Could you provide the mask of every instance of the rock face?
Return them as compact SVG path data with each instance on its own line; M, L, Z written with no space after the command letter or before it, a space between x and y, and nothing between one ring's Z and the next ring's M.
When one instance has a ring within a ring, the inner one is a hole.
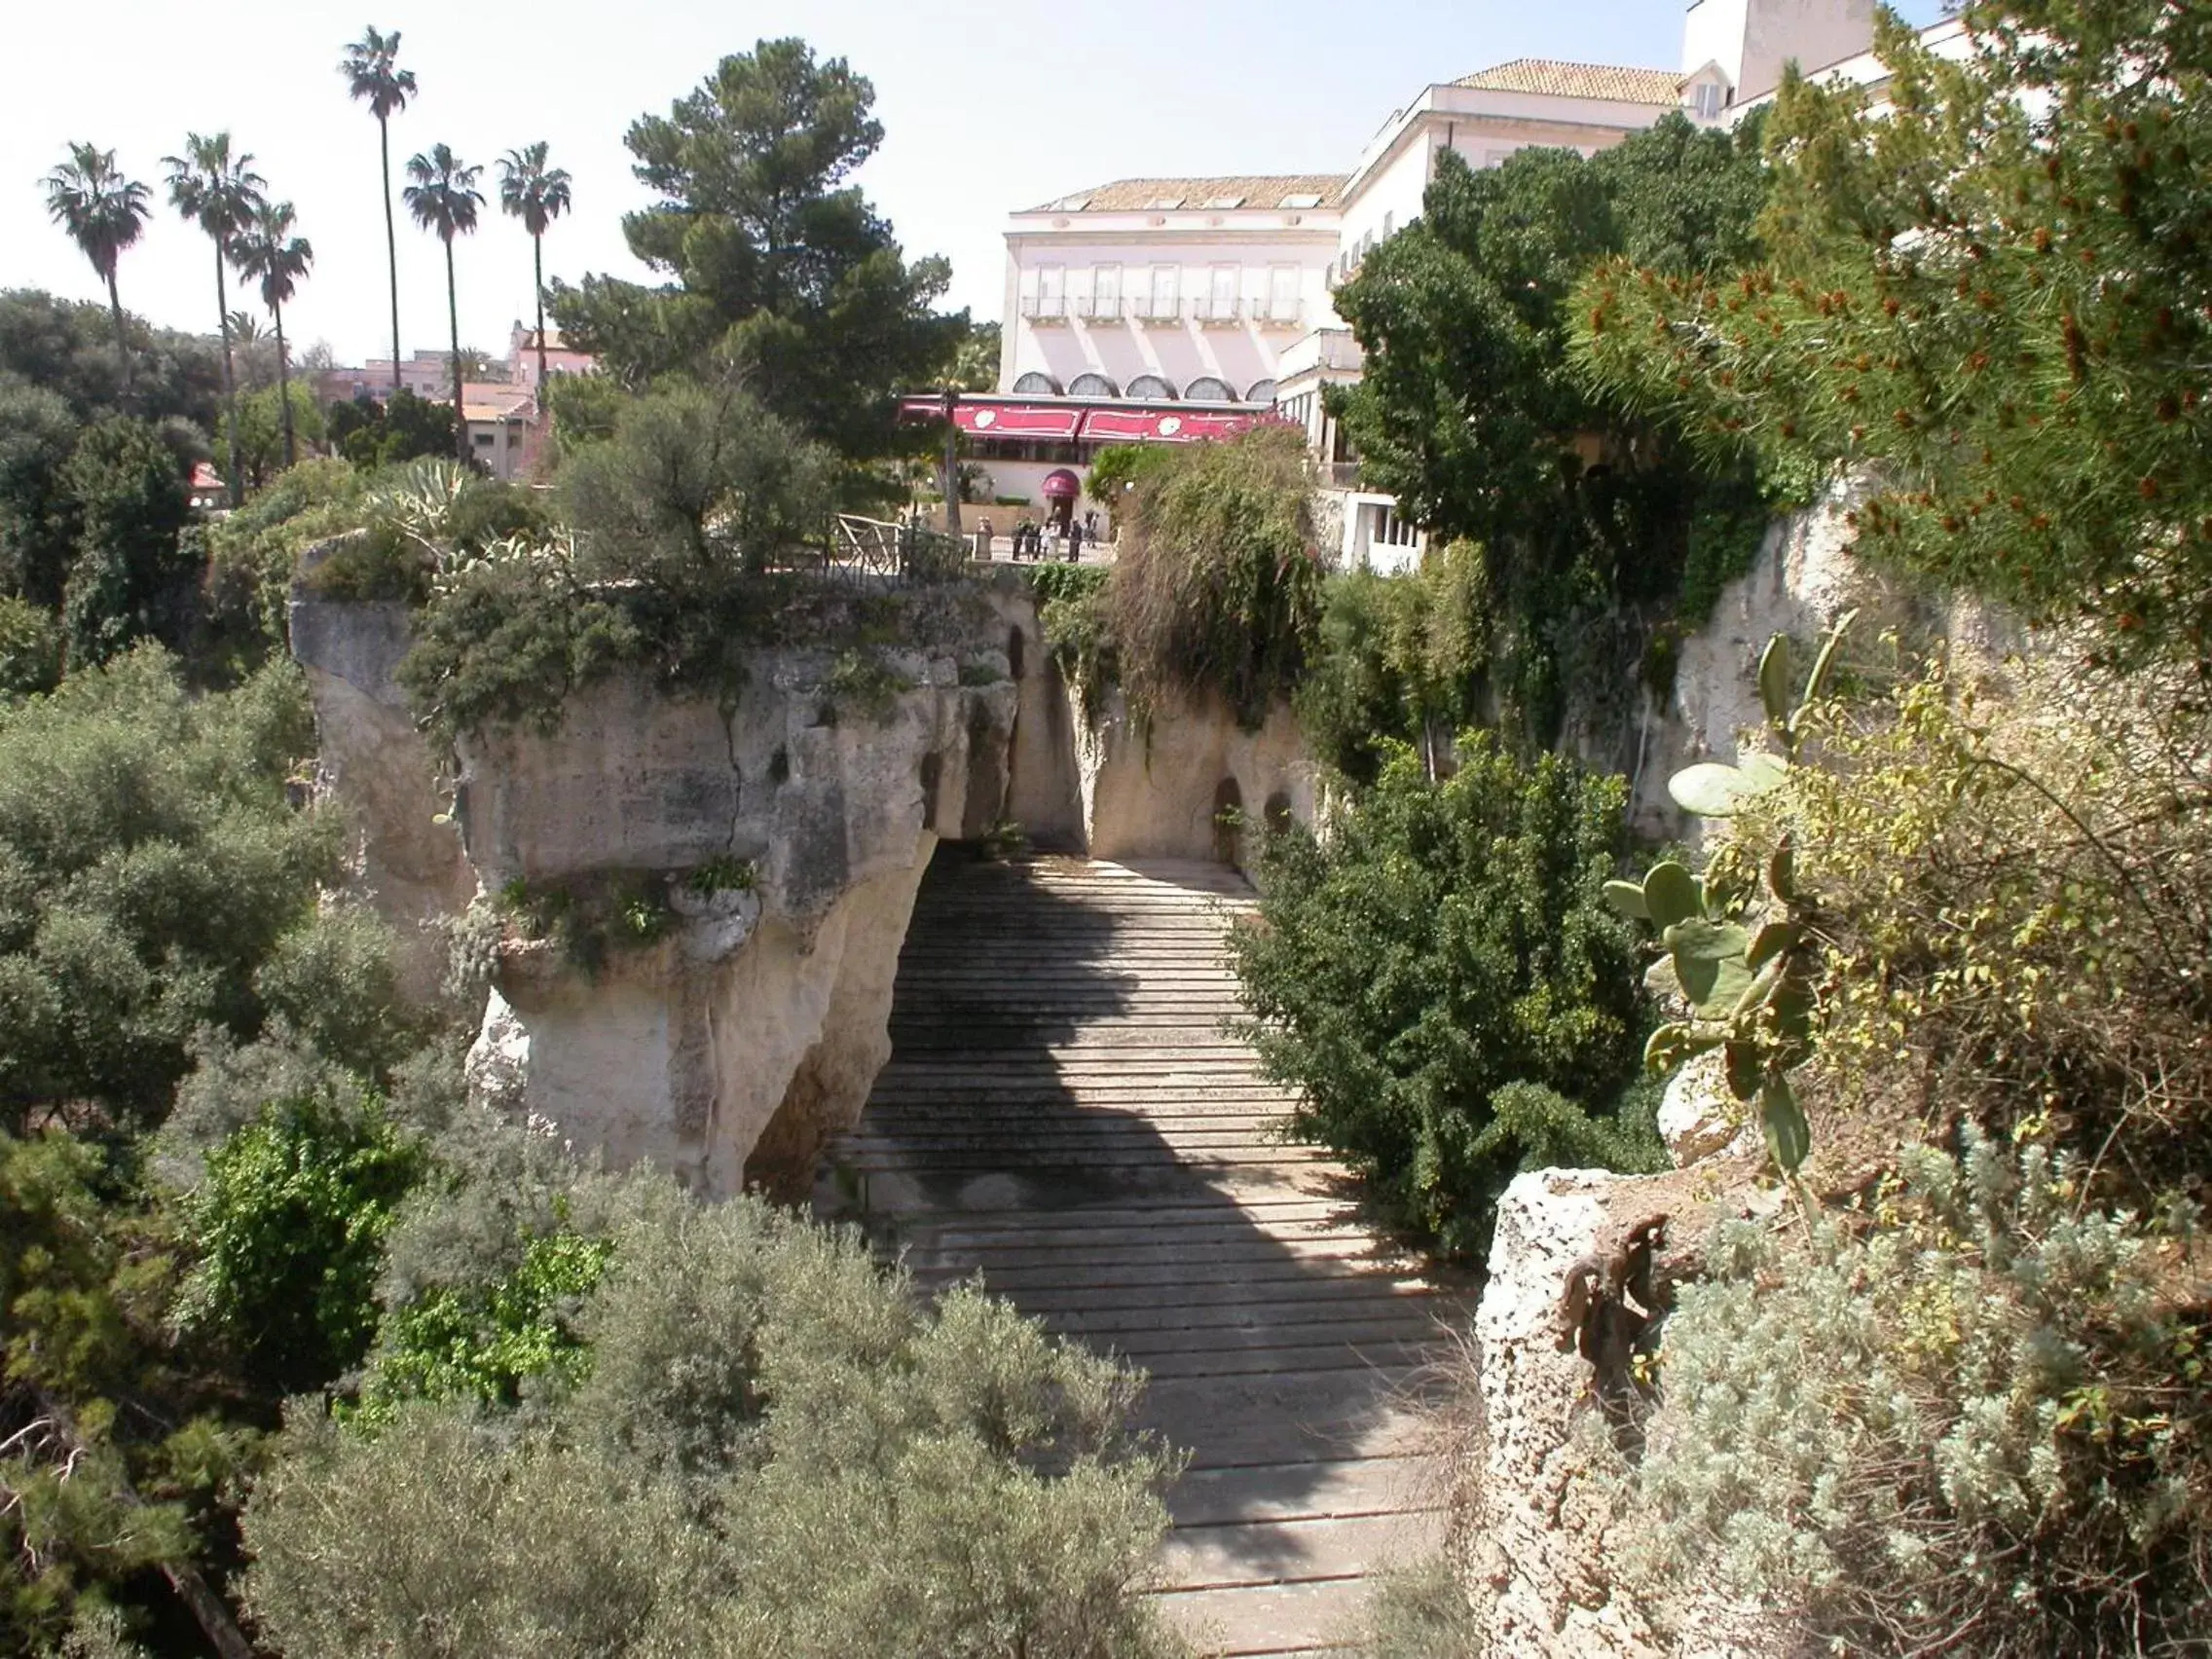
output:
M1773 634L1784 633L1808 646L1847 610L1859 609L1853 637L1870 642L1892 625L1946 644L1954 653L1989 666L2022 645L2025 636L2014 620L1995 608L1970 601L1936 601L1909 590L1857 560L1852 550L1858 535L1848 519L1865 494L1862 485L1840 482L1809 508L1778 518L1770 527L1752 571L1727 585L1705 626L1682 641L1671 696L1659 707L1646 694L1634 753L1619 757L1631 769L1633 822L1644 833L1662 837L1695 830L1667 795L1667 781L1675 771L1707 757L1734 760L1741 733L1764 721L1754 680L1758 656Z
M976 838L1006 816L1017 705L1051 705L1057 684L1016 684L1007 651L1028 609L1026 596L995 595L971 638L940 650L876 653L880 686L841 689L829 652L760 650L727 702L673 697L638 677L614 676L571 698L554 732L510 728L473 734L460 745L450 818L433 757L391 677L411 639L404 606L323 603L303 590L292 604L293 645L313 687L326 790L358 826L357 885L407 939L409 986L426 998L442 978L447 946L436 923L501 897L595 920L595 950L563 949L561 927L527 940L508 918L470 1070L473 1088L617 1162L650 1160L716 1197L752 1183L802 1195L819 1142L855 1120L885 1058L892 981L916 888L940 837ZM628 932L600 925L629 906L645 919Z
M407 607L401 604L325 603L302 591L289 604L289 623L294 654L306 672L317 728L319 788L347 814L351 826L354 889L399 936L398 963L404 987L418 1001L434 998L444 977L448 948L436 924L466 907L477 882L438 784L440 767L417 726L392 674L412 643Z
M1473 1584L1493 1652L1525 1659L1651 1659L1663 1650L1640 1609L1615 1598L1604 1562L1611 1509L1575 1436L1578 1418L1598 1408L1591 1397L1592 1366L1571 1346L1562 1348L1562 1294L1571 1267L1594 1249L1610 1217L1634 1206L1639 1180L1599 1171L1555 1169L1520 1174L1499 1201L1487 1283L1475 1316L1483 1421L1482 1518Z
M456 808L471 863L487 893L605 895L609 889L665 901L674 915L663 938L580 967L544 940L505 950L479 1050L478 1072L496 1078L580 1147L670 1167L700 1193L724 1196L749 1183L803 1193L820 1141L854 1121L884 1059L892 979L917 884L940 834L977 835L1002 816L1017 692L993 649L978 653L887 653L882 664L903 684L879 708L840 707L825 654L762 651L732 705L673 699L637 677L614 677L571 698L556 732L504 729L464 739Z
M1317 797L1317 769L1288 707L1276 705L1256 732L1240 727L1227 704L1216 695L1180 699L1157 711L1148 733L1138 726L1119 692L1110 692L1095 723L1075 721L1082 814L1090 857L1114 860L1136 858L1211 859L1242 866L1240 839L1221 823L1224 812L1237 811L1253 821L1313 821Z

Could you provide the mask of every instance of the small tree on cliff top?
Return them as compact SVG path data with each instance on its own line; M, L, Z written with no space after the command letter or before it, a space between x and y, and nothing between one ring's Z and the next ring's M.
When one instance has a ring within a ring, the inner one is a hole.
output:
M1714 456L1755 452L1768 466L1862 468L1883 486L1857 515L1863 545L2047 617L2093 611L2121 643L2204 654L2212 616L2212 413L2203 405L2203 365L2212 350L2212 33L2200 9L2149 0L1991 0L1964 10L1976 54L1960 65L1938 61L1894 18L1881 23L1877 49L1893 71L1890 111L1872 115L1850 92L1787 79L1766 135L1777 182L1763 227L1772 259L1720 277L1670 276L1624 258L1602 269L1576 296L1577 356L1602 383L1646 410L1669 416Z

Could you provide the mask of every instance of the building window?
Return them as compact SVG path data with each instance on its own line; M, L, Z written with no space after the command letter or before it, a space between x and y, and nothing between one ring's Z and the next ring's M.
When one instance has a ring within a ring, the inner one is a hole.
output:
M1273 379L1263 379L1253 384L1248 389L1245 395L1245 401L1256 404L1273 404L1276 400L1277 386Z
M1122 269L1119 264L1099 265L1094 271L1092 307L1089 314L1100 319L1115 319L1120 317L1122 310Z
M1270 268L1269 282L1268 314L1271 321L1287 323L1296 321L1299 313L1300 271L1296 265L1274 265Z
M1234 320L1238 315L1239 267L1233 264L1216 264L1211 267L1208 274L1209 285L1202 314L1206 319L1219 321Z
M1143 401L1155 401L1173 400L1176 394L1171 385L1164 379L1156 375L1146 374L1131 380L1126 389L1126 395L1129 399Z
M1723 90L1716 82L1705 81L1698 84L1693 90L1694 109L1699 119L1709 121L1718 119L1723 106Z
M1171 264L1151 267L1146 315L1156 318L1174 318L1180 314L1180 268Z
M1191 400L1231 402L1236 401L1234 389L1225 382L1215 377L1207 376L1193 380L1185 388L1184 396Z
M1373 508L1374 518L1371 544L1402 548L1418 546L1419 539L1419 531L1395 512L1393 508L1385 505L1378 505Z
M1386 210L1383 217L1382 232L1382 240L1386 240L1394 233L1394 210Z
M488 449L493 447L495 443L495 434L488 431L478 431L473 434L473 441L476 447Z
M1069 386L1068 395L1078 397L1097 397L1112 398L1119 395L1114 384L1104 376L1094 373L1087 373L1077 377Z
M1049 376L1031 370L1017 377L1012 387L1013 393L1024 395L1057 395L1059 391L1058 384Z

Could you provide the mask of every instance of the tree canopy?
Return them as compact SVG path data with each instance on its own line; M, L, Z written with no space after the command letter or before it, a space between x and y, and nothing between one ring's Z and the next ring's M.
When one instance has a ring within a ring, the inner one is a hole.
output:
M1630 246L1577 296L1578 352L1598 383L1724 458L1752 452L1768 468L1853 469L1879 484L1857 515L1862 546L2048 617L2093 610L2118 644L2148 641L2202 655L2212 624L2212 446L2202 375L2212 332L2204 272L2211 240L2212 41L2196 12L2146 0L2019 0L1965 8L1977 52L1962 64L1939 62L1895 18L1883 22L1877 48L1892 70L1889 113L1793 76L1784 82L1768 132L1776 188L1762 226L1768 257L1704 272L1655 271Z
M623 221L631 251L669 279L659 289L602 276L556 289L551 309L568 341L636 388L673 371L704 373L717 357L735 367L765 408L850 458L882 455L893 447L896 414L892 392L940 376L966 332L966 317L933 311L950 276L944 260L906 260L889 225L848 179L883 139L871 85L838 57L820 62L804 42L786 38L724 58L695 92L676 101L666 116L642 116L625 135L637 175L658 199Z
M1585 379L1567 359L1567 326L1574 282L1602 258L1629 249L1670 270L1726 267L1753 252L1751 225L1765 189L1752 123L1733 133L1701 131L1673 115L1587 162L1572 151L1525 148L1497 168L1474 171L1455 153L1442 153L1419 218L1375 249L1334 301L1366 350L1363 379L1334 401L1369 482L1395 494L1407 515L1442 537L1468 537L1481 546L1489 587L1503 615L1508 718L1537 743L1550 742L1557 721L1559 660L1573 653L1582 618L1594 610L1671 602L1679 587L1701 513L1719 506L1754 543L1762 507L1743 466L1719 480L1695 465L1665 427Z

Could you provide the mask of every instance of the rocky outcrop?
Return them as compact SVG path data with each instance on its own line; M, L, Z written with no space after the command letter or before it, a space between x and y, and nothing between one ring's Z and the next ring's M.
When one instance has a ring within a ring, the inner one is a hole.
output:
M477 904L479 929L498 932L492 986L469 1066L473 1088L590 1152L667 1166L702 1194L726 1195L749 1183L802 1195L820 1142L854 1122L885 1058L892 981L917 885L940 837L977 838L1006 816L1017 703L1045 691L1015 684L1008 652L1028 607L1025 595L994 595L964 641L938 649L851 653L763 649L748 659L746 680L723 699L674 696L640 676L612 676L571 697L553 729L503 728L468 735L444 766L416 728L392 674L411 642L404 606L324 603L303 588L292 604L293 644L314 695L325 791L355 824L357 886L405 934L409 986L426 998L442 979L448 945L439 924Z
M1785 1632L1701 1598L1696 1586L1677 1587L1657 1604L1642 1603L1621 1583L1618 1570L1624 1519L1620 1454L1632 1447L1637 1386L1629 1360L1666 1300L1668 1284L1689 1271L1719 1213L1771 1214L1781 1198L1751 1184L1748 1165L1707 1167L1641 1178L1592 1170L1551 1169L1518 1175L1500 1199L1486 1286L1475 1316L1480 1390L1479 1503L1469 1585L1491 1652L1526 1659L1775 1659L1791 1649Z
M1085 847L1094 859L1213 859L1241 866L1244 848L1223 815L1235 812L1257 822L1313 821L1319 772L1288 706L1276 704L1257 731L1241 726L1225 701L1212 694L1178 697L1156 710L1148 728L1133 718L1119 691L1110 691L1093 722L1073 720Z
M1848 610L1859 610L1853 636L1868 644L1894 626L1911 638L1943 645L1958 657L1989 670L2024 644L2024 632L2007 612L1981 602L1941 598L1881 572L1853 556L1858 532L1851 519L1865 491L1862 485L1844 480L1810 507L1774 520L1751 571L1725 586L1710 619L1681 643L1670 695L1659 701L1644 693L1633 749L1619 757L1632 776L1632 821L1641 832L1662 838L1694 830L1666 793L1671 774L1702 758L1735 759L1741 734L1763 722L1755 682L1757 657L1777 632L1809 645Z
M655 904L669 911L659 934L578 962L554 938L506 945L477 1057L477 1073L581 1147L671 1168L700 1193L724 1196L747 1184L803 1194L821 1141L854 1122L885 1058L892 979L917 885L940 835L977 835L1002 816L1017 691L995 645L964 652L882 654L893 686L842 704L831 658L816 651L760 652L745 688L724 705L672 697L637 677L615 677L572 697L554 731L505 728L462 740L456 808L471 863L488 894L514 893L518 905L602 915L643 903L649 937Z
M350 823L352 887L395 932L402 985L417 1001L431 1001L445 977L448 945L438 924L466 906L477 883L439 784L441 769L417 725L393 675L411 641L408 608L402 604L326 603L302 590L290 602L289 624L294 654L305 670L318 733L318 789Z

